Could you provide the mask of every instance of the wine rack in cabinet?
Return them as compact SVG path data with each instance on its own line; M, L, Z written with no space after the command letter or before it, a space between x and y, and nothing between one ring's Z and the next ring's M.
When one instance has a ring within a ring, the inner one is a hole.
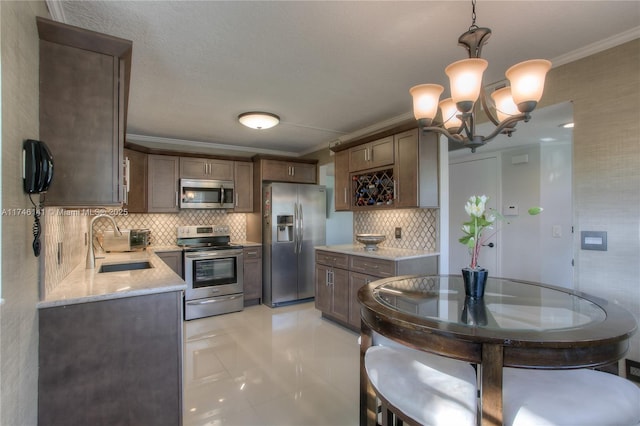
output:
M353 174L351 183L353 204L352 205L356 207L379 206L392 206L394 201L394 196L395 188L393 176L393 169L385 169L383 170L375 171L359 174Z

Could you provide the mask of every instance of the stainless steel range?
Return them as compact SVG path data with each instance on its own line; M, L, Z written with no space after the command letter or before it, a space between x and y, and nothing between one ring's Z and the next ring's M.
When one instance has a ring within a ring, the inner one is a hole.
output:
M242 310L244 305L243 292L243 247L230 244L229 226L182 226L177 228L177 244L183 248L184 272L187 288L185 292L185 320L200 318L223 314Z

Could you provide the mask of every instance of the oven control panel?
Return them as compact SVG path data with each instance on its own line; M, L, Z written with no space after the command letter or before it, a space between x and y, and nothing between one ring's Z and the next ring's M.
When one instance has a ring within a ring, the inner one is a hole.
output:
M225 236L229 235L229 225L203 225L201 226L181 226L177 227L177 237L180 238L208 237L219 236Z

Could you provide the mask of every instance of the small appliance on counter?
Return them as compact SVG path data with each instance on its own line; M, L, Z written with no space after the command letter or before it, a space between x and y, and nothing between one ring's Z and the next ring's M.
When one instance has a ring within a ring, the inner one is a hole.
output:
M150 229L120 229L121 235L116 235L113 229L103 231L104 240L102 244L104 251L109 252L127 252L146 249L150 243Z

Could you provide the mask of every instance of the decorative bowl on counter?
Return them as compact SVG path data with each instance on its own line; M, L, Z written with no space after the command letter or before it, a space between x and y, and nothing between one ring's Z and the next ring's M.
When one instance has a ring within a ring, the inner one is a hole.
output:
M364 249L368 251L374 251L378 249L377 245L383 242L386 238L386 236L382 234L356 234L355 238L359 242L365 245Z

